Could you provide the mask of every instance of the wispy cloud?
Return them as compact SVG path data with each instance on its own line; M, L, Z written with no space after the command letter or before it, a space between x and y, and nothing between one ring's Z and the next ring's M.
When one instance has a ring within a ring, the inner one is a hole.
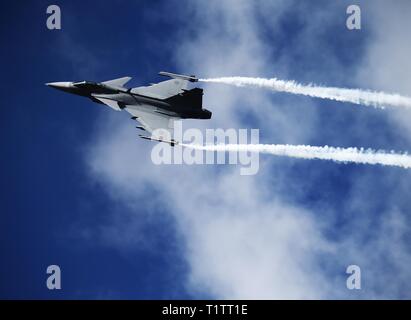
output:
M280 167L273 156L264 161L257 176L240 176L230 167L198 166L155 166L150 162L150 147L142 142L137 145L132 128L120 121L104 121L105 127L98 130L87 158L93 177L102 183L112 197L127 203L132 211L138 204L138 197L145 193L149 185L159 196L156 203L169 213L176 222L176 229L184 243L179 249L184 253L189 269L185 286L196 296L207 294L217 298L304 298L409 297L409 272L405 266L410 260L410 251L405 239L408 234L409 220L403 212L408 196L407 174L386 168L382 171L375 168L340 173L341 166L326 167L312 162L297 169L295 164L281 162ZM281 12L292 10L293 2L264 3L266 2L231 1L188 2L178 7L192 22L179 33L175 57L180 69L207 76L219 74L236 74L253 75L264 74L273 67L273 59L267 46L277 47L275 41L268 43L261 33L260 19L266 17L265 23L273 30L281 28ZM251 115L267 136L274 131L276 126L281 128L275 137L276 141L299 140L318 138L325 134L324 127L317 127L318 122L324 115L315 108L305 108L310 101L301 101L300 109L282 108L269 93L235 90L205 84L204 104L214 110L214 118L201 126L242 127ZM345 269L348 264L359 264L367 278L366 289L359 293L349 292L345 286ZM330 46L325 38L316 38L316 30L323 30L324 26L316 19L305 21L311 37L294 48L298 53ZM336 57L327 57L334 70L317 70L324 77L340 76L344 69L333 62ZM350 130L358 130L367 137L373 137L367 127L356 128L355 123L347 122L345 136L349 136ZM282 56L277 60L283 70L292 69L293 59ZM114 236L131 235L124 222L110 227L121 229ZM320 198L319 202L299 200L292 194L298 192L305 199L311 199L313 193ZM336 181L332 188L327 187L334 176L339 176L344 182ZM304 112L304 116L297 126L294 122L298 112ZM268 17L260 13L272 10L277 14ZM316 41L316 48L306 45L312 41ZM324 17L330 13L317 9ZM338 198L339 202L332 200L332 193ZM383 282L388 279L390 284L385 287ZM396 277L389 276L394 270ZM385 264L388 253L390 260Z

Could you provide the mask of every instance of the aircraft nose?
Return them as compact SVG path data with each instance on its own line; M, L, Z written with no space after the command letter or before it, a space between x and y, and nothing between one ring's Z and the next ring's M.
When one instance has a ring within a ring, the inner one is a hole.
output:
M57 89L63 89L70 88L72 87L72 83L70 82L52 82L50 83L46 83L46 85Z

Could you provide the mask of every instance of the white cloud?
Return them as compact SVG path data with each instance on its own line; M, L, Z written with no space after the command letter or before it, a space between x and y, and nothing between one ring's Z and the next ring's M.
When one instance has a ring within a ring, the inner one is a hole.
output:
M397 270L401 271L401 279L410 279L402 263L409 262L409 257L399 234L398 225L403 213L391 211L382 217L375 230L381 231L381 241L376 233L367 234L367 229L373 224L368 215L359 215L346 233L346 238L331 240L324 234L332 228L342 208L310 210L290 201L287 192L294 189L288 185L294 183L303 185L303 181L289 178L294 169L293 162L281 162L281 167L272 159L262 160L259 175L249 177L239 176L237 168L230 166L154 166L150 160L150 144L144 141L137 142L134 128L123 121L127 118L108 111L87 155L92 177L103 183L112 197L129 205L131 210L142 211L138 206L138 198L145 194L148 187L155 189L155 206L165 207L176 222L178 231L184 242L183 250L188 264L187 289L194 293L205 293L217 298L312 298L351 297L345 286L344 271L348 263L360 263L374 274L378 273L382 254L393 251L398 252ZM272 61L269 48L276 45L265 41L258 27L260 12L275 11L269 22L270 28L275 29L283 12L291 6L293 2L281 2L276 6L271 2L261 3L257 11L251 1L227 1L187 2L191 27L179 34L179 44L175 59L182 70L189 70L204 77L224 75L263 75L280 63L283 71L293 64L293 59L282 56L279 62ZM205 85L204 105L215 112L210 122L188 122L196 125L227 128L239 128L245 126L241 116L252 114L266 139L273 142L302 144L317 134L318 115L311 100L301 99L301 105L292 107L273 101L271 94L258 90L245 90ZM130 236L130 225L119 223L110 227L113 243L124 246L123 235ZM362 193L346 196L353 208L347 212L364 209ZM369 296L383 297L384 293L378 285L365 293ZM359 176L353 187L361 188L360 182L368 185L368 177ZM310 30L319 30L319 21L311 21ZM321 173L322 167L313 165L312 175ZM395 296L398 283L394 281L390 292ZM336 67L328 76L339 75L341 70ZM370 235L371 241L354 233ZM331 56L329 64L338 65ZM364 256L364 249L372 253ZM323 41L316 44L327 46ZM120 231L112 232L116 227ZM396 234L395 241L390 240ZM335 269L341 267L340 273Z
M395 5L389 1L380 1L373 3L364 2L364 13L369 21L369 28L372 28L372 34L373 38L367 49L366 55L362 59L363 61L362 66L358 71L358 82L362 85L372 86L377 89L401 93L401 94L411 96L411 45L407 31L411 29L411 20L408 18L411 11L411 3L408 1L396 1ZM405 129L404 139L410 139L411 135L411 121L408 120L411 116L411 112L406 113L394 111L388 115L392 118L393 122Z

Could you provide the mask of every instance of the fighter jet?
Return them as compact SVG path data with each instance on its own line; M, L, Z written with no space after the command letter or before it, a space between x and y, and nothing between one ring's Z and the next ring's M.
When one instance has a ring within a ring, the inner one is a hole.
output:
M56 82L46 83L46 85L66 92L90 98L94 102L106 105L117 111L125 110L132 115L131 119L138 121L140 124L137 128L150 133L150 135L139 135L141 138L156 141L165 142L173 146L179 142L173 139L174 132L173 131L174 120L181 119L210 119L212 115L210 111L202 107L202 102L203 90L200 88L187 89L189 82L196 82L199 80L194 76L189 76L176 74L162 71L160 75L169 77L173 79L146 86L132 88L126 88L125 85L132 77L125 77L102 82L101 83L88 81L72 82Z

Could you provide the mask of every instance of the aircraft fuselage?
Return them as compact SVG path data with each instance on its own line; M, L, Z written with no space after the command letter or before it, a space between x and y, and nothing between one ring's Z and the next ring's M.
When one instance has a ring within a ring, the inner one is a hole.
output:
M100 83L85 81L81 82L58 82L46 84L49 86L70 93L90 98L94 102L101 104L103 103L92 95L106 95L110 97L109 99L117 102L118 106L122 109L128 106L148 105L157 108L157 112L166 114L172 116L177 116L181 118L204 119L211 119L211 112L205 109L196 110L189 106L176 103L167 99L158 99L131 92L131 89L119 88L113 87Z

